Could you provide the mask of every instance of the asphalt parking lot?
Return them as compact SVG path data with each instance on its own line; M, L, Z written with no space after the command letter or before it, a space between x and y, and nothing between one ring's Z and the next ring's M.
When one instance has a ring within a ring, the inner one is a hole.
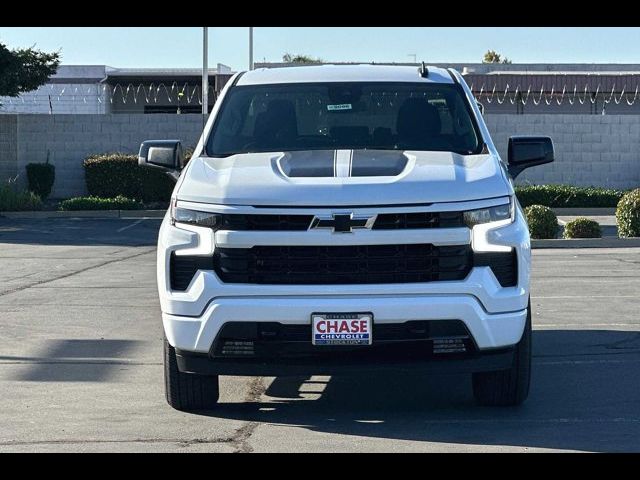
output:
M476 407L473 401L469 376L404 377L382 375L375 377L248 378L222 377L219 409L205 414L186 414L171 409L163 399L162 330L155 281L155 243L159 220L85 219L0 220L0 451L177 451L181 452L322 451L640 451L640 248L616 249L563 249L534 251L532 296L534 336L533 382L530 397L522 407L503 409Z

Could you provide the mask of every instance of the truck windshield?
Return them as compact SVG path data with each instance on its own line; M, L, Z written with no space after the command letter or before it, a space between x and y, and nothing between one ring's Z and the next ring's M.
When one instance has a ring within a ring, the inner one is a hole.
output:
M465 154L481 153L482 145L475 123L471 119L470 108L459 86L446 84L364 82L338 83L279 84L234 87L228 92L207 142L207 154L211 156L227 156L240 153L332 149L359 149L449 151Z

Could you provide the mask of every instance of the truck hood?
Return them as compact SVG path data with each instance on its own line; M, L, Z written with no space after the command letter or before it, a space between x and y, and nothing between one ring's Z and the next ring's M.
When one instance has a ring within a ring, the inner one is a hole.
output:
M178 200L214 204L254 206L352 206L418 204L475 200L510 195L513 191L503 172L498 159L491 154L463 155L449 152L350 150L308 151L256 153L239 154L222 158L194 157L185 171L177 195Z

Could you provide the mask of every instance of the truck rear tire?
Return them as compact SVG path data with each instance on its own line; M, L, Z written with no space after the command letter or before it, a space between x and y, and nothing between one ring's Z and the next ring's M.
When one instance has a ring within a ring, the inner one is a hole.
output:
M531 372L531 339L532 335L531 316L531 308L529 303L525 327L522 338L515 348L513 366L507 370L487 372L478 372L473 374L472 380L474 397L479 405L492 406L516 406L522 404L526 399L529 392Z
M166 399L169 405L177 410L186 411L201 410L212 409L216 407L219 396L219 379L217 375L202 375L180 372L178 369L175 350L164 337L164 368L165 390Z

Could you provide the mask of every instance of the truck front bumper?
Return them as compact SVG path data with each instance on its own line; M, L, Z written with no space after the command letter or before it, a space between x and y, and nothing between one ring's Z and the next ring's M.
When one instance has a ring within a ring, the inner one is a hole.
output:
M463 322L479 350L495 349L515 345L521 338L526 321L527 309L504 313L489 314L477 299L470 295L417 295L341 296L337 295L332 297L319 296L297 297L286 296L278 297L233 297L220 298L210 303L201 316L195 317L174 315L163 313L164 330L170 344L180 350L201 353L209 352L222 326L229 322L275 322L287 325L309 325L309 341L311 341L311 315L315 312L372 312L375 326L382 324L395 324L411 321L450 320Z

